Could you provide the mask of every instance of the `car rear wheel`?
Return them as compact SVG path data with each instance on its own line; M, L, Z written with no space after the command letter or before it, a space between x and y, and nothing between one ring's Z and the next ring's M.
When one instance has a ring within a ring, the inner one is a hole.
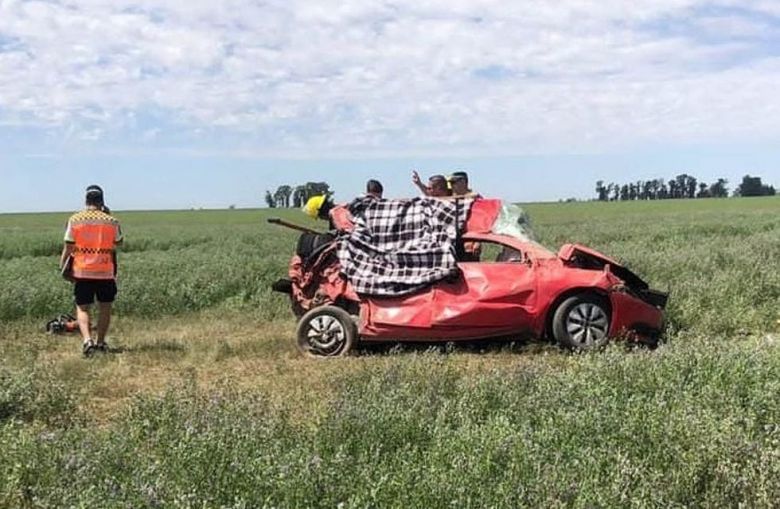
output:
M334 306L323 306L311 310L302 317L297 327L297 347L305 355L312 357L336 357L348 355L353 349L357 340L358 333L356 324L352 316L342 309Z
M557 308L553 320L553 333L556 340L563 346L579 350L589 350L599 348L607 344L609 340L610 326L610 312L605 300L595 295L583 294L568 298Z

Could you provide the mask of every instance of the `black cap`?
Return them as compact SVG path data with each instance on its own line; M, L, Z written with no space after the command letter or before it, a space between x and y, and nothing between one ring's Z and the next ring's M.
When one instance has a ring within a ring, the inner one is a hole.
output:
M87 205L100 206L104 206L104 196L103 191L101 187L96 185L90 185L86 190L86 201Z
M458 171L451 174L450 181L464 180L468 181L468 175L467 173L462 171Z

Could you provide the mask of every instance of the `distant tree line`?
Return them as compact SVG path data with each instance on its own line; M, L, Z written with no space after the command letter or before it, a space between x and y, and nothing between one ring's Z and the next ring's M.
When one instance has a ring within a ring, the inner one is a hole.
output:
M695 177L687 174L681 174L667 181L661 179L643 180L624 184L606 183L601 180L596 183L597 200L602 201L622 201L705 198L724 198L729 196L728 180L721 178L711 184L699 180ZM776 194L775 187L763 184L761 177L754 177L746 175L739 186L733 192L733 196L772 196Z
M266 191L265 199L266 205L270 208L300 208L304 206L311 197L329 194L331 191L329 184L325 182L308 182L305 184L296 186L282 185L273 193L269 190Z

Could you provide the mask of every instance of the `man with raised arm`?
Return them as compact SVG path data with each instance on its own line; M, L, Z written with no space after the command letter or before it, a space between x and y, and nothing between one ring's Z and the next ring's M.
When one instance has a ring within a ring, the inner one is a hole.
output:
M451 197L452 193L449 188L447 179L442 175L435 175L430 177L427 187L422 181L417 171L413 171L412 180L414 185L418 187L423 195L426 196L438 198L444 198Z

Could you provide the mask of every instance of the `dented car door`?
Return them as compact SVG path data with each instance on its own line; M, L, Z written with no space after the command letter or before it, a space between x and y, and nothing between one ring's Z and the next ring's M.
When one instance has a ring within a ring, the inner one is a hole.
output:
M534 310L536 295L536 277L533 263L517 252L507 246L503 246L503 250L496 258L490 257L481 261L460 263L461 276L456 281L440 283L435 287L432 301L432 327L440 329L451 329L456 337L458 330L469 329L472 336L474 328L485 329L485 335L491 335L502 331L508 333L520 332L530 329Z

